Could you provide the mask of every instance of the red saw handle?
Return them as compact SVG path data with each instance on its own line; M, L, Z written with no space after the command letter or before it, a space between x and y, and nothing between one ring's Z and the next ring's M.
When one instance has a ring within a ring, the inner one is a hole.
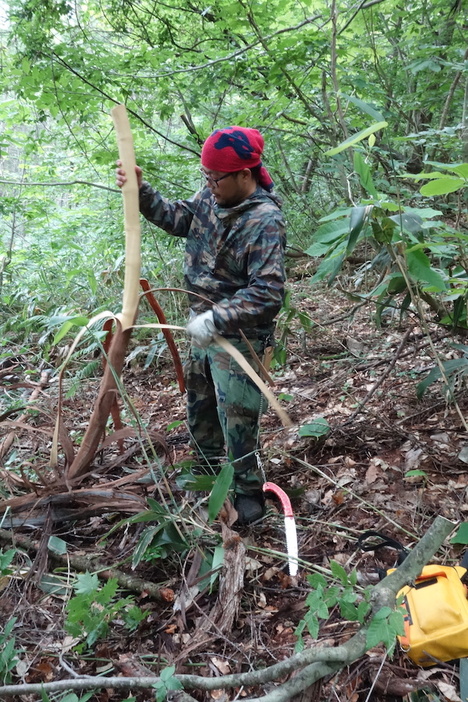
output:
M284 490L274 483L270 482L265 482L262 488L264 492L272 492L280 499L285 517L294 517L290 499Z

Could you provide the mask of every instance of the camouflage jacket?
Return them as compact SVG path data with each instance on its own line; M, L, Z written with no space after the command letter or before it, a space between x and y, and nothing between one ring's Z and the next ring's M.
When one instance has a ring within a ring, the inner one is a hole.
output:
M251 337L270 333L274 327L273 320L282 306L285 279L284 264L284 249L285 245L284 222L277 198L260 187L245 201L231 208L219 208L208 187L186 200L169 201L144 181L140 191L140 211L151 222L173 235L186 238L185 263L185 284L188 290L208 298L213 303L214 321L219 331L226 335L237 335L239 329ZM211 308L211 304L194 296L189 296L191 309L197 314Z

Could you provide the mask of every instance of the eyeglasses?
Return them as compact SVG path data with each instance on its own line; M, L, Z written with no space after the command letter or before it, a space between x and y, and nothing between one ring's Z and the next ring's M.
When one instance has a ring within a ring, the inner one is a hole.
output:
M215 178L207 174L203 169L204 168L199 168L200 172L206 180L207 181L212 184L216 187L218 186L219 182L229 177L230 176L234 175L234 173L228 173L218 178Z

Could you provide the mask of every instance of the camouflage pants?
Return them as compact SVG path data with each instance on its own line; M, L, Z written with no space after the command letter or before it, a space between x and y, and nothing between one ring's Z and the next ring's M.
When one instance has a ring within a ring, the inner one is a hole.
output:
M206 465L214 466L228 459L234 466L235 492L246 494L256 492L260 489L263 479L258 470L255 452L257 448L260 414L267 409L267 401L257 387L232 357L221 346L211 345L205 349L192 342L189 358L185 365L185 376L187 391L187 414L192 446L196 450L201 461ZM229 339L257 372L258 369L244 341ZM264 349L264 342L259 340L249 340L260 359Z

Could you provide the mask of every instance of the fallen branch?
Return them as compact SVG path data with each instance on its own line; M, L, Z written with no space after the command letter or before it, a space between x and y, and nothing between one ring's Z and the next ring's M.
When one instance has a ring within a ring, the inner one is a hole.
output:
M166 602L172 602L175 594L171 588L161 588L156 584L131 575L123 573L115 568L111 568L95 559L71 554L63 555L50 551L48 555L53 562L68 569L72 568L80 572L92 572L97 574L101 579L108 580L112 578L116 579L120 587L132 592L141 593L146 593L155 600ZM0 541L11 544L15 547L20 547L30 553L36 554L39 549L39 544L28 537L0 529Z
M362 657L367 650L366 643L367 626L358 632L343 645L335 647L311 648L292 656L286 660L261 670L212 678L206 678L194 675L175 675L185 689L202 690L229 689L241 686L257 686L280 679L295 673L291 679L280 685L271 692L260 698L245 699L245 702L287 702L323 677L332 674ZM451 521L439 516L400 566L373 588L371 596L372 614L376 613L384 606L394 608L396 595L401 588L416 578L420 573L424 565L431 559L455 526ZM94 677L84 677L39 684L7 685L0 688L0 694L3 698L19 695L46 693L67 690L83 690L109 688L120 689L148 689L160 681L159 677L112 678Z

